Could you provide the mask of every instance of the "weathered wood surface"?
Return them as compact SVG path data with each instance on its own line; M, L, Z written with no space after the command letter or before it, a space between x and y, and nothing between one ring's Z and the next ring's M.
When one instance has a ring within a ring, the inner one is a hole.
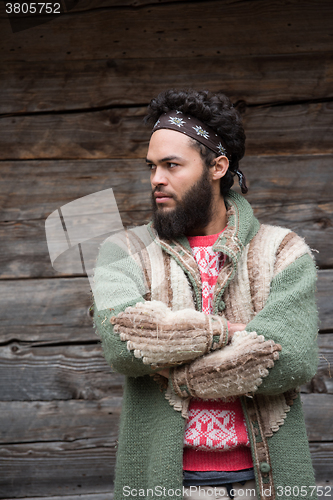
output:
M97 401L56 401L46 402L42 401L26 402L17 401L9 402L0 402L0 432L2 444L14 444L38 442L72 442L82 439L99 439L104 438L108 441L116 441L118 434L118 425L122 401L122 397L109 397Z
M111 488L112 474L111 468L114 463L115 450L120 403L120 399L106 399L98 403L92 402L64 402L0 403L0 421L5 432L5 437L1 449L0 470L1 476L0 491L1 497L20 497L32 495L69 494L107 491ZM333 451L331 443L322 443L332 431L332 412L331 395L321 396L321 404L317 395L302 395L303 406L307 423L311 427L314 418L320 419L320 430L309 429L310 442L313 438L318 441L310 443L316 474L318 481L332 480L332 467ZM61 412L62 418L58 419Z
M19 159L78 159L127 158L145 158L151 129L143 125L143 118L146 113L146 107L118 108L89 112L75 112L67 114L42 114L22 116L4 117L0 118L0 160ZM333 121L333 102L305 104L245 107L243 111L243 120L247 138L247 154L251 155L316 154L333 153L333 147L331 139L331 132Z
M40 401L28 402L17 401L9 402L0 402L0 434L2 444L7 445L37 442L72 442L82 439L97 439L104 438L109 441L115 441L118 434L118 426L122 400L121 397L113 397L109 396L99 401L58 401L44 402ZM333 427L333 395L302 394L302 400L309 442L329 441L332 437ZM61 413L62 418L58 419Z
M44 219L32 220L20 220L16 222L0 223L0 238L1 242L0 265L0 278L4 279L13 278L26 278L69 276L66 272L61 273L54 270L51 264L46 241ZM317 265L321 267L328 267L333 265L332 239L333 235L333 202L319 205L307 204L281 204L281 206L266 207L266 205L254 206L254 212L261 222L290 228L306 240L307 244L313 249ZM143 224L149 221L152 211L137 210L136 212L120 212L124 226L131 225Z
M1 445L0 450L0 498L13 497L63 495L86 493L99 493L112 491L112 484L114 472L116 442L114 438L107 438L103 436L99 438L81 439L71 442L40 442L12 445Z
M311 54L265 56L257 57L235 57L220 56L200 58L191 57L187 58L125 59L88 60L28 62L24 61L9 61L0 68L0 114L13 113L26 113L68 110L79 110L122 105L140 105L148 102L160 92L168 88L186 88L190 85L194 89L206 88L212 91L222 91L228 95L233 102L244 101L248 104L276 103L328 98L333 96L333 57L331 53Z
M112 396L116 396L122 394L123 380L123 375L112 373L102 354L101 345L72 345L68 342L64 345L41 345L37 340L33 343L25 343L13 341L6 345L0 347L0 379L2 383L0 387L0 401L32 401L77 400L81 399L95 401ZM321 334L318 339L319 349L319 368L317 374L311 382L302 388L303 393L333 394L333 334ZM52 336L48 344L52 344Z
M91 319L87 313L89 307L92 302L88 278L64 278L58 279L4 280L0 282L1 308L1 319L0 334L3 343L15 340L25 342L31 341L47 343L74 342L86 340L96 340L97 338L91 325ZM333 314L331 303L333 280L333 270L321 270L318 274L318 304L322 330L331 330L333 323Z
M312 462L315 472L315 477L317 482L325 482L333 487L332 467L333 461L333 445L331 441L326 443L310 443L310 450L311 454ZM332 489L331 492L333 493Z
M55 21L38 26L29 32L29 38L24 31L12 34L6 15L3 11L3 41L1 45L1 60L27 60L36 61L72 59L136 58L212 56L217 54L236 57L240 55L257 55L326 52L332 50L331 28L332 4L330 0L319 0L315 3L310 0L299 0L291 3L287 1L282 2L254 0L250 2L227 2L206 1L204 9L201 2L180 2L175 10L175 3L147 6L139 9L127 8L105 8L93 10L87 15L76 13L61 16ZM304 32L311 33L311 36L304 36ZM223 19L223 29L221 29L221 19Z
M41 277L60 276L52 268L48 253L45 234L45 220L49 213L67 203L83 196L108 188L112 186L124 226L147 223L151 215L150 205L151 191L148 171L143 160L99 160L94 162L85 161L61 161L5 162L0 166L1 176L0 200L2 211L0 217L0 235L1 241L0 278ZM246 197L253 207L255 214L261 222L288 227L304 237L311 248L315 249L316 262L321 267L328 267L333 265L332 239L333 233L333 207L331 189L333 180L332 155L314 156L305 156L245 157L242 161L242 168L248 179L249 192Z
M19 498L32 496L69 495L108 492L112 491L113 471L115 459L115 441L104 438L78 440L74 442L36 443L1 446L0 472L2 480L0 484L0 492L1 498ZM310 448L317 481L328 484L332 484L333 443L310 443Z
M331 441L333 433L333 394L302 394L301 398L302 400L308 438L310 442ZM333 470L333 462L331 462L332 468Z
M88 278L73 278L70 279L28 280L0 281L0 287L2 300L1 305L1 317L0 336L2 343L14 340L26 342L30 341L51 343L96 341L98 339L92 327L92 320L88 313L88 309L92 303Z
M26 401L79 400L100 400L104 397L121 395L124 381L122 375L113 373L103 357L101 345L84 345L38 346L14 342L9 345L0 347L0 375L2 382L0 389L0 401Z
M143 159L109 159L91 161L82 159L75 161L71 160L47 161L2 161L0 167L1 176L0 191L1 221L25 221L33 219L44 219L52 212L63 205L83 196L112 187L114 192L119 211L125 213L150 210L151 189L148 169ZM249 189L246 198L255 208L264 207L260 214L262 218L266 212L276 218L286 205L291 209L290 205L301 206L305 211L308 204L317 205L319 224L321 214L331 211L333 174L333 155L300 155L256 156L246 155L241 161L240 165L247 178ZM309 219L309 212L306 212L305 220ZM300 208L300 221L303 214ZM236 177L235 182L236 188L238 183ZM323 228L326 219L324 214ZM326 226L331 226L328 220Z
M108 492L104 493L82 494L75 495L47 496L44 495L41 499L41 497L26 497L30 500L111 500L114 498L113 493L113 485ZM12 500L7 497L2 500Z
M25 497L31 500L111 500L114 498L113 493L113 485L108 492L102 493L82 494L74 495L48 496L39 497ZM7 497L2 500L12 500Z

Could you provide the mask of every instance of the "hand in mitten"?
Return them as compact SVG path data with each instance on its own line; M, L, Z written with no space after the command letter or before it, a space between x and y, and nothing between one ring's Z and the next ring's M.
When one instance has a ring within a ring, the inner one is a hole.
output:
M175 392L180 396L185 397L191 396L206 399L215 399L223 397L244 395L256 391L264 378L269 374L268 369L274 367L274 361L279 358L280 345L271 340L265 341L264 337L253 332L240 331L235 333L230 344L223 349L216 351L186 365L171 370L171 378Z
M157 367L167 365L180 364L185 361L192 360L210 351L226 344L227 338L227 323L225 319L219 316L206 315L191 309L185 309L174 312L163 303L158 301L148 301L143 303L139 303L134 307L129 307L110 320L114 327L114 331L120 335L120 339L127 342L128 350L134 351L134 356L142 359L144 364L151 364Z

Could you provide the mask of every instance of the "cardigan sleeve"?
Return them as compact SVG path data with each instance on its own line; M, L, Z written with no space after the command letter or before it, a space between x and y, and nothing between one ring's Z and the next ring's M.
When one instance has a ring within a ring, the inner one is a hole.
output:
M315 292L316 270L311 256L307 253L298 258L274 277L271 283L269 295L264 307L247 325L245 331L235 335L231 343L222 350L205 356L183 367L173 369L171 378L174 389L179 396L186 397L190 395L201 398L214 398L255 393L270 394L279 394L303 384L312 378L316 371L318 359L316 340L317 332L317 311L315 301Z
M114 370L120 373L135 377L149 374L153 372L150 366L145 365L127 350L126 342L120 340L119 334L115 333L110 319L128 307L145 301L146 287L142 268L129 253L125 245L116 238L109 238L101 246L95 268L93 293L94 297L94 323L97 333L101 339L104 355L107 361Z

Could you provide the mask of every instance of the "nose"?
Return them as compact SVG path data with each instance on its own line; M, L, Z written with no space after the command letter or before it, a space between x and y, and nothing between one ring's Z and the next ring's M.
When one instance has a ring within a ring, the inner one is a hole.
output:
M166 185L168 184L168 180L166 174L165 169L159 166L155 166L157 167L151 172L151 183L152 187L155 187L159 185Z

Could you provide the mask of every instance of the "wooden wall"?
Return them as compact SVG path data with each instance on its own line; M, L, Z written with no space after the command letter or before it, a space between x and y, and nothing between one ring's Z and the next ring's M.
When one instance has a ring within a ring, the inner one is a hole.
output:
M320 367L314 380L301 390L317 484L333 487L333 383L331 379L333 355L333 315L332 311L333 265L332 125L333 121L333 5L331 0L196 0L80 0L74 10L34 28L12 34L2 1L0 5L0 103L1 235L0 272L1 307L0 386L0 498L37 498L100 500L111 498L118 421L121 407L122 377L111 372L104 360L88 311L91 300L87 278L56 273L50 265L44 233L45 218L55 209L72 200L112 186L124 224L141 224L150 218L148 174L143 161L150 132L141 123L147 103L160 91L170 87L221 90L231 97L243 114L247 137L247 157L241 162L250 188L248 197L261 221L286 226L300 233L314 250L319 268L318 299L320 310Z

